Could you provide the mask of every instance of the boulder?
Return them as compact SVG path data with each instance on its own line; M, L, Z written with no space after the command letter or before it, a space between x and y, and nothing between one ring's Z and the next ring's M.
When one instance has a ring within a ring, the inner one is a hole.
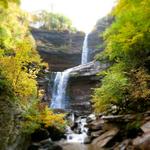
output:
M91 114L87 117L86 122L89 123L93 121L97 119L96 118L95 114Z
M92 131L91 134L92 139L93 138L97 138L98 137L105 132L107 131L104 130L100 130L96 131Z
M108 143L109 142L116 136L119 131L119 129L117 128L112 128L111 130L107 131L101 135L97 138L93 140L92 144L95 145L100 148L105 147Z
M149 132L150 132L150 121L147 122L141 126L142 131L146 133Z
M133 140L133 144L135 148L133 149L138 150L149 150L150 148L150 132L146 133L141 136L140 136Z
M104 122L101 118L101 120L98 120L94 121L87 125L87 126L89 129L89 131L97 131L102 129L104 124Z

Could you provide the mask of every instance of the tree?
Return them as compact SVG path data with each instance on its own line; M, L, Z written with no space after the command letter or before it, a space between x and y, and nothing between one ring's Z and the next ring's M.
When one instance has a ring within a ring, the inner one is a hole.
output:
M63 15L62 14L52 13L46 11L42 11L38 13L33 15L33 17L32 15L33 19L32 23L34 24L36 24L39 23L37 24L41 27L40 28L48 30L55 30L62 31L66 30L75 31L75 28L72 27L72 24L70 19Z
M18 4L20 4L20 0L0 0L0 6L6 8L8 8L9 3L12 2Z
M95 105L94 105L97 111L101 111L101 108L106 108L102 110L105 110L109 108L114 104L124 110L129 110L142 111L149 107L150 102L149 100L150 96L149 91L150 91L149 80L149 75L150 69L148 64L150 64L149 58L150 52L150 22L148 18L150 18L150 0L119 0L116 8L112 11L112 15L115 17L115 21L113 23L110 28L109 28L104 32L105 48L104 52L100 55L99 59L104 58L109 60L113 65L109 68L104 77L102 81L102 86L96 89L93 98ZM144 107L141 102L141 100L144 104ZM108 107L102 107L106 105ZM140 86L141 88L137 87ZM132 89L135 88L135 90Z
M3 7L0 8L1 12L0 21L0 102L5 102L7 106L8 102L11 104L8 108L15 106L15 108L20 110L21 116L23 118L16 123L20 125L21 129L26 130L27 135L32 132L43 124L47 127L48 126L54 126L58 128L64 127L65 122L62 114L57 115L52 112L47 106L41 107L41 103L37 96L37 80L36 82L37 75L41 67L42 67L41 60L35 48L36 48L35 42L30 33L29 30L28 14L22 11L17 4L13 2L9 2L7 8ZM14 118L15 119L16 115Z

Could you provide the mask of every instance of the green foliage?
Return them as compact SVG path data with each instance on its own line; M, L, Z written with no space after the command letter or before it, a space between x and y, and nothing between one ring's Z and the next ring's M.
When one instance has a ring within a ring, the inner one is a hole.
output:
M43 11L39 12L39 13L32 16L33 20L32 22L34 25L34 23L36 24L37 23L41 25L40 28L48 30L55 30L62 31L67 30L72 31L76 31L76 29L72 27L72 24L70 19L65 16L61 14L54 13L50 13L46 11Z
M149 52L150 43L148 42L150 39L149 29L150 27L150 22L148 19L150 16L150 1L145 0L131 1L120 0L118 5L114 11L113 14L115 15L116 19L116 20L109 29L105 32L104 36L106 40L106 48L105 52L107 56L108 56L110 60L115 60L119 58L122 59L136 63L142 63ZM143 57L142 61L141 57Z
M42 64L39 56L35 48L35 42L30 33L28 27L28 15L20 10L18 5L15 3L9 2L7 7L0 7L1 14L0 19L0 101L4 101L9 100L13 104L20 110L22 118L23 119L16 123L21 127L24 133L30 134L43 125L46 127L51 126L56 126L56 128L61 129L65 126L65 122L63 119L63 114L55 114L46 106L40 108L41 104L37 98L38 93L37 90L37 83L36 79L37 75L42 67L46 67L44 63Z
M24 112L23 116L25 119L23 123L22 121L23 132L26 133L33 133L36 129L44 127L46 128L51 127L57 128L58 130L63 131L65 129L66 121L64 119L64 114L57 114L53 113L53 111L45 105L44 104L40 104L35 101L36 103L32 103L32 106L29 106L29 107L25 113Z
M27 15L19 9L17 5L13 3L11 3L11 7L10 7L6 9L1 9L0 26L0 65L1 75L5 77L4 81L0 82L2 83L9 82L14 92L14 95L18 98L16 99L20 99L20 104L24 104L31 99L36 96L37 90L35 77L39 69L39 65L40 61L39 57L36 52L34 48L34 42L28 31L28 23L27 18L26 20ZM30 67L30 66L33 62L35 65L34 67ZM5 93L1 93L2 95Z
M150 86L149 84L150 80L150 76L146 69L144 68L140 68L138 69L134 69L130 71L129 76L130 82L128 92L129 92L129 96L128 96L130 100L133 100L128 104L128 108L129 108L135 111L145 111L150 105Z
M105 48L104 52L103 52L97 56L97 59L102 60L108 59L113 64L107 72L102 81L102 86L96 89L93 98L94 103L95 101L95 107L96 111L103 111L109 109L112 103L113 103L122 109L122 108L126 108L128 110L134 110L135 104L138 111L143 110L149 106L150 95L149 93L150 89L149 80L149 73L150 69L147 64L149 62L150 46L150 22L148 18L150 18L150 0L119 0L118 4L114 10L113 10L112 14L115 18L115 20L111 26L104 32Z
M107 71L105 72L105 76L102 80L102 84L100 88L95 89L95 93L93 97L94 105L96 112L103 111L110 109L112 105L117 105L122 107L124 103L125 98L125 94L128 87L128 80L124 74L123 70L124 64L117 64L115 65Z
M0 7L7 8L9 7L10 2L17 3L15 4L20 4L20 0L0 0Z

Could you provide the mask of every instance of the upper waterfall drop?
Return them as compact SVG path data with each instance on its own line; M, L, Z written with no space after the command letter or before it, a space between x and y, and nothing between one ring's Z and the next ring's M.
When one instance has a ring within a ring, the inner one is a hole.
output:
M85 36L82 49L82 53L81 64L84 64L88 63L88 57L89 53L88 44L88 34L89 36L88 32Z

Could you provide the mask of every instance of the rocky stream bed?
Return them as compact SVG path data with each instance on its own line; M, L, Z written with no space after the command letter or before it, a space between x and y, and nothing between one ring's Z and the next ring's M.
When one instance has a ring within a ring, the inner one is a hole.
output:
M77 114L72 115L72 114L68 115L67 117L70 122L70 126L66 128L66 131L64 135L63 134L59 135L59 133L55 132L55 137L49 130L43 129L38 132L35 132L32 136L32 144L28 150L149 150L150 148L150 112L144 112L146 113L137 114L115 115L110 115L100 114L96 117L93 113L87 116L82 115L78 116Z

